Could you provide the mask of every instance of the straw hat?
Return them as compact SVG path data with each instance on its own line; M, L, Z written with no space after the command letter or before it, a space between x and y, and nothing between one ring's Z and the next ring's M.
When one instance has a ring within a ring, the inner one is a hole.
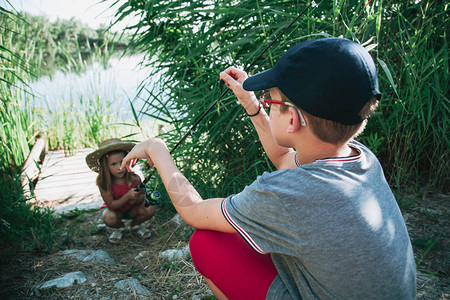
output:
M99 144L99 148L93 152L88 154L86 157L86 162L90 169L98 173L100 169L100 163L99 161L102 156L110 152L115 151L121 150L125 152L129 152L135 145L135 143L128 142L124 142L117 138L111 138L113 139L108 139L104 141Z

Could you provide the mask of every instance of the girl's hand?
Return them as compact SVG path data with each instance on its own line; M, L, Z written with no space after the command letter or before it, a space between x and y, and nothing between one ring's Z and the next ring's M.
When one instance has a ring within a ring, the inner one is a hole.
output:
M145 191L146 190L142 189L139 191L139 195L138 195L136 200L136 204L140 204L144 202L145 200Z
M224 81L228 88L232 90L246 111L251 114L257 111L259 107L259 103L254 93L244 90L242 84L248 77L247 73L234 67L230 67L220 73L220 79Z
M144 189L141 189L139 192L137 191L133 188L134 189L131 189L123 196L127 197L128 201L127 202L131 204L139 204L143 202L144 200L145 194Z
M137 193L134 189L130 189L123 197L126 197L128 203L134 204L136 200L136 196L138 192Z

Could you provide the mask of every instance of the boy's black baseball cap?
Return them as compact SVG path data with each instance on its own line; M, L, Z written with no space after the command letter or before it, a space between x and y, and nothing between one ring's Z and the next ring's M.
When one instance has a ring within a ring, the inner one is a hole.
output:
M290 48L278 61L274 67L250 77L244 81L243 88L249 91L264 90L277 86L295 105L314 116L330 120L347 125L354 125L364 121L358 114L367 102L374 96L380 98L381 94L379 90L376 68L373 59L365 48L359 44L350 40L342 38L323 38L300 43Z

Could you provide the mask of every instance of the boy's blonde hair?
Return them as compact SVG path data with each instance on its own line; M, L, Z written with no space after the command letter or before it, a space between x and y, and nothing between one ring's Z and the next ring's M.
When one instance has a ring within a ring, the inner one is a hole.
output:
M108 153L104 155L99 159L100 167L96 182L98 187L105 191L109 193L112 193L112 182L113 182L111 173L110 172L107 162L107 156L122 153L125 155L127 154L126 152L119 150L115 151L113 151ZM126 170L125 171L125 179L128 185L130 186L133 182L133 173L131 173Z
M314 116L308 113L294 105L296 109L300 110L302 114L306 117L313 133L321 140L325 142L338 145L343 144L354 138L363 132L367 123L367 119L374 113L379 103L378 97L375 96L369 100L359 113L360 117L364 119L361 123L354 125L346 125L333 121L317 117ZM279 89L282 101L292 103ZM289 107L283 104L280 108L281 113L285 113L288 111Z

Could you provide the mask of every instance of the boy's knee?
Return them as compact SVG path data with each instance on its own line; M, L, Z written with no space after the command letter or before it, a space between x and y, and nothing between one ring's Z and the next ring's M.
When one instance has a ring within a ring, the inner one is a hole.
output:
M197 229L193 234L190 239L189 244L189 251L190 251L193 262L194 265L198 272L204 276L205 276L201 269L201 262L202 258L204 259L205 255L204 251L206 247L205 246L206 235L204 230L201 230Z
M193 257L197 255L199 240L198 235L199 235L198 232L201 231L197 229L193 234L190 239L189 244L189 248L191 255L191 257Z
M220 234L219 232L204 230L197 229L191 237L189 244L189 248L191 255L193 263L198 272L205 277L208 278L208 271L213 267L216 254L217 251L214 249L217 243L214 241L215 235Z
M207 246L208 235L208 231L197 229L190 238L189 247L191 254L192 257L196 256L201 256L205 253L203 253Z

